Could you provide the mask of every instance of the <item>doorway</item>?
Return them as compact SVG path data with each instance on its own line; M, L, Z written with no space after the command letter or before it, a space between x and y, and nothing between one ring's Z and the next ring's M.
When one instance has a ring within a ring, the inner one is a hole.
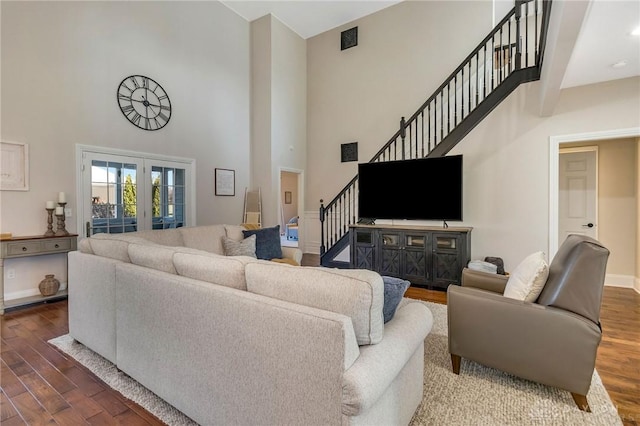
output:
M610 131L550 137L549 259L553 258L565 236L566 232L590 235L601 241L611 252L607 267L606 285L635 288L640 293L640 190L640 127ZM589 152L595 153L595 183L588 183L585 170L592 166L587 165ZM575 222L572 226L566 224L567 217L574 216ZM588 204L596 205L595 211L587 211ZM596 202L590 201L590 191L594 192ZM569 169L568 174L562 168Z
M302 178L302 173L300 170L280 168L280 211L279 218L281 233L281 245L287 247L299 247L300 243L302 230L300 216L302 202L301 198Z

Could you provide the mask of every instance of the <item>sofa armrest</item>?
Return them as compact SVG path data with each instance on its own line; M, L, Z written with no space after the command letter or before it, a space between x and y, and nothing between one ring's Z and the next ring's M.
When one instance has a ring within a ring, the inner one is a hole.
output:
M601 339L601 332L598 325L579 315L560 309L512 299L487 291L473 288L450 286L448 290L448 300L449 352L515 375L531 380L585 395L590 385L598 345Z
M352 366L345 372L343 380L343 400L342 411L344 415L354 416L364 412L373 406L397 376L422 343L431 330L433 323L433 317L431 312L425 304L418 302L404 304L399 308L392 320L385 324L384 335L383 339L379 344L360 346L360 356Z
M472 287L490 291L496 293L503 294L508 278L506 275L494 274L485 272L472 270L468 268L464 268L462 274L462 287Z
M282 254L283 258L287 258L295 260L298 264L301 264L303 253L300 249L293 247L282 247Z

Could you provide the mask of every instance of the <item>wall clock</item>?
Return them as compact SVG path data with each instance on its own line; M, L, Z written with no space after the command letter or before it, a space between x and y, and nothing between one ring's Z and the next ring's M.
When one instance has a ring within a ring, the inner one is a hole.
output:
M117 97L118 103L123 114L128 120L136 126L144 130L158 130L164 127L168 122L171 116L171 104L168 95L159 83L148 77L140 75L132 75L123 79L118 88L117 93Z

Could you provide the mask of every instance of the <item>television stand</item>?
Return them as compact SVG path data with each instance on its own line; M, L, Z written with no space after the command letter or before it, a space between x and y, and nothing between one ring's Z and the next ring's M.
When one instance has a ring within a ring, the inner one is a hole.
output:
M452 227L396 225L372 225L356 224L350 226L350 269L367 269L377 272L381 275L401 278L410 281L413 286L444 291L451 284L460 285L462 269L469 263L471 247L470 236L472 227Z

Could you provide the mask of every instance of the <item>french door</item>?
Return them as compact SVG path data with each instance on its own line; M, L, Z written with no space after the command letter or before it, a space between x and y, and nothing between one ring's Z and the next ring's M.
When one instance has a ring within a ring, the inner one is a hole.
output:
M155 158L136 153L131 155L81 149L79 153L81 176L79 180L79 203L78 208L83 237L99 233L124 233L147 229L161 229L182 227L192 223L191 214L195 211L194 200L190 193L193 189L192 160L175 161Z

